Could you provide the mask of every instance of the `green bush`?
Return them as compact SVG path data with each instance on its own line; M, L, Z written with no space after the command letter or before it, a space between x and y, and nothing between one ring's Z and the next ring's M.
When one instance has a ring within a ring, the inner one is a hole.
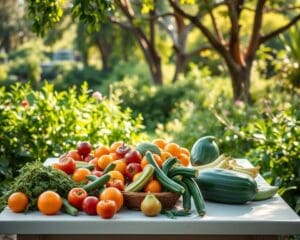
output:
M97 94L92 97L92 91L88 89L87 84L83 84L79 90L74 87L66 91L56 92L53 85L46 83L39 92L31 89L29 84L24 85L18 84L10 86L10 91L3 87L0 90L0 158L0 180L7 178L11 178L22 165L26 162L36 160L44 161L48 157L55 156L72 149L76 146L77 142L85 140L90 142L95 146L99 144L109 144L120 139L130 143L138 141L142 137L141 132L142 128L140 115L133 119L131 109L121 110L118 99L112 95L108 98L97 98Z

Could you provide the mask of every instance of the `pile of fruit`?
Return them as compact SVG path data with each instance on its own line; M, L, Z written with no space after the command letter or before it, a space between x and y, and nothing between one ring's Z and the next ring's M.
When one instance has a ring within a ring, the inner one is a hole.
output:
M80 210L89 215L98 215L104 218L111 218L124 206L124 196L128 193L144 192L145 196L139 207L146 216L155 216L163 212L170 217L190 215L192 198L197 212L202 217L206 212L204 199L210 201L234 204L240 204L255 200L263 200L271 197L277 192L277 187L269 187L258 191L258 187L255 178L259 171L259 167L246 168L238 164L236 160L219 154L219 149L213 137L207 136L196 141L191 151L174 143L169 143L162 139L156 139L151 142L144 142L131 146L123 142L116 142L109 146L99 146L93 150L91 145L87 142L79 143L76 150L72 150L60 156L59 160L49 168L38 166L36 172L43 181L42 185L33 181L28 173L19 177L18 183L8 198L8 207L15 212L22 212L28 209L29 203L34 208L47 215L52 215L57 213L61 210L75 217ZM168 192L182 196L182 208L169 210L164 209L156 194ZM58 173L62 175L56 177L56 182L50 177ZM64 182L64 189L59 182L62 178ZM49 175L47 179L43 178L44 174Z

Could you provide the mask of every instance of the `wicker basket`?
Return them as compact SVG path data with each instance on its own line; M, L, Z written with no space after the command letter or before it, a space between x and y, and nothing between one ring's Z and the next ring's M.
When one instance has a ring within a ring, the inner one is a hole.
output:
M140 210L140 207L141 203L147 194L148 193L142 192L123 192L125 206L129 209L136 210ZM180 194L178 194L170 192L164 192L160 193L153 193L157 199L161 202L162 206L162 209L167 209L165 210L171 209L174 207L180 196Z

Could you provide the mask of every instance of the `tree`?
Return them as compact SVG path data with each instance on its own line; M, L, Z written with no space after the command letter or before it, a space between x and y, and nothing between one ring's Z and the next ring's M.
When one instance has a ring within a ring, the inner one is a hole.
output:
M174 8L175 12L187 19L197 27L207 39L214 50L224 59L231 77L234 100L242 100L247 102L251 102L250 85L251 71L256 53L260 46L286 30L294 24L300 19L300 14L299 12L291 18L289 22L279 28L264 34L262 32L263 17L266 12L274 11L284 13L290 12L292 10L298 10L300 7L295 4L291 5L285 2L275 1L277 4L273 3L273 1L268 1L268 7L267 4L267 0L256 0L255 6L253 9L251 5L247 5L245 0L240 0L202 1L198 5L198 12L195 14L188 13L180 3L176 0L169 0L170 5ZM244 46L241 44L240 33L241 26L240 23L240 18L243 10L254 11L253 27L250 34L248 43ZM228 39L224 39L223 34L216 21L214 11L221 6L225 6L227 10L227 15L230 20L230 28L228 34ZM207 15L210 16L213 27L213 31L204 25L202 21L203 17ZM196 2L192 0L181 0L181 3L190 2Z

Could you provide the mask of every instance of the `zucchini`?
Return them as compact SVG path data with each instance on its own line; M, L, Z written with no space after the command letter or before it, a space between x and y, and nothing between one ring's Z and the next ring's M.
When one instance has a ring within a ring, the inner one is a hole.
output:
M147 151L149 151L154 154L161 155L161 150L160 152L159 146L158 148L155 144L148 142L143 142L139 144L138 144L136 148L137 151L143 156L145 155Z
M223 169L213 168L215 169L206 169L200 172L199 176L195 179L205 199L211 201L224 203L235 204L240 204L245 203L254 199L256 195L257 191L257 184L255 180L249 176L245 174L229 170Z
M126 192L137 192L143 189L143 188L149 181L153 175L154 171L154 167L152 165L148 164L144 169L142 173L138 178L137 180L129 184L125 189Z
M175 163L179 161L176 160L178 159L174 157L172 157L168 158L163 164L162 166L162 170L167 176L169 171Z
M98 179L98 177L94 175L87 175L86 178L87 179L91 181L94 181Z
M156 177L164 187L173 192L178 193L184 193L185 189L180 185L168 177L159 167L156 162L153 158L151 152L147 151L145 155L148 162L148 163L154 167L155 171L154 173Z
M185 191L182 195L183 203L183 209L186 211L190 211L191 207L191 194L189 189L187 185L182 181L181 180L183 179L178 179L179 175L176 176L172 178L172 179L178 183L182 186L184 187Z
M116 165L116 164L112 162L113 163L111 163L104 169L103 173L105 174L115 169Z
M187 186L189 190L194 201L194 204L197 211L200 216L204 216L206 213L205 203L203 197L199 188L197 184L194 179L192 179L184 178L183 181Z
M174 177L172 176L180 175L187 178L193 178L198 176L198 170L190 168L184 167L174 167L171 169L170 170L168 174L169 177Z
M254 199L253 200L257 201L264 200L268 199L272 197L277 193L278 189L278 187L276 186L259 186L258 191L256 194Z
M105 174L103 175L99 178L98 178L92 182L82 187L86 192L89 192L94 189L99 188L101 187L109 181L111 177L109 174Z
M91 164L84 162L80 161L76 161L76 169L81 168L86 168L92 171L93 169L94 171L95 166L92 164Z
M77 216L79 212L78 209L77 209L70 204L67 199L63 198L62 199L62 208L64 212L68 214L73 216Z

